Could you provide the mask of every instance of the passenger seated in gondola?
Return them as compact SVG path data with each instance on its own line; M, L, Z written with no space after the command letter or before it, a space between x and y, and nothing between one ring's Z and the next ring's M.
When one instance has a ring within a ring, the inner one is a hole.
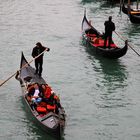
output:
M54 92L53 95L53 99L56 106L56 113L60 113L59 112L60 107L62 110L62 105L61 107L59 96L57 96Z
M56 112L57 114L58 112L58 108L60 108L61 107L59 99L57 95L55 95L54 90L53 92L51 88L47 83L46 85L42 85L43 93L44 97L43 95L42 102L44 102L48 105L46 105L48 111L51 111L52 110Z
M35 108L39 102L40 103L42 100L42 92L38 84L36 83L35 83L30 86L28 88L27 100L32 103L32 106L33 104Z
M55 91L51 91L50 100L49 104L47 106L47 110L49 111L54 110L52 111L58 114L59 112L59 108L61 108L59 97L53 92Z
M88 37L99 36L99 34L96 29L95 30L91 23L91 20L89 20L88 24L89 22L89 29L88 29L84 32L88 35L90 36Z
M92 28L88 29L84 32L88 35L91 36L98 36L98 35L97 31Z
M52 91L51 87L47 84L43 84L41 87L43 92L43 99L42 100L47 103L51 103L51 91Z

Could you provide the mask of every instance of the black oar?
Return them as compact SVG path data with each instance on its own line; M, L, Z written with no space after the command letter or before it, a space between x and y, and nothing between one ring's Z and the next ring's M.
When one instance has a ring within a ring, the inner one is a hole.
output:
M0 87L5 83L11 79L12 77L16 75L17 71L19 71L24 68L29 64L31 63L40 56L45 53L45 51L49 50L47 49L49 48L46 49L41 53L30 61L24 65L18 70L10 76L4 81L0 83Z
M138 11L139 7L139 0L137 0L137 7L136 7Z
M130 47L139 57L140 55L132 46L133 45L128 44L129 48ZM124 37L123 37L118 33L115 31L114 31L119 37L120 38L125 42L126 38L125 40Z
M122 7L122 0L120 0L120 13L121 15Z

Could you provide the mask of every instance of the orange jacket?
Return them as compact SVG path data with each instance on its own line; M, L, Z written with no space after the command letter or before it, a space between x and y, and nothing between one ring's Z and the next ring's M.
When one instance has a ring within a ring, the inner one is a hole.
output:
M44 93L45 98L50 98L52 89L51 88L51 87L47 85L45 90Z

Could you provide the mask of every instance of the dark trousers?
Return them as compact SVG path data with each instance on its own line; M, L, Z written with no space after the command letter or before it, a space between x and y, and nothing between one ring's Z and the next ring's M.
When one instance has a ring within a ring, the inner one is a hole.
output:
M105 33L104 40L105 38L104 43L104 47L108 46L107 45L107 39L108 41L108 45L109 49L112 42L112 33Z
M43 68L42 65L43 67L43 60L41 59L38 60L37 58L35 61L36 73L37 74L39 74L41 76Z

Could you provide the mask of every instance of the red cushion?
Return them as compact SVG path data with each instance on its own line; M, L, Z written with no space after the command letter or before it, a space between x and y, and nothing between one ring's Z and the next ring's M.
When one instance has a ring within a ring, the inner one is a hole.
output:
M45 107L42 107L38 106L37 109L37 111L42 113L46 113L47 111Z

